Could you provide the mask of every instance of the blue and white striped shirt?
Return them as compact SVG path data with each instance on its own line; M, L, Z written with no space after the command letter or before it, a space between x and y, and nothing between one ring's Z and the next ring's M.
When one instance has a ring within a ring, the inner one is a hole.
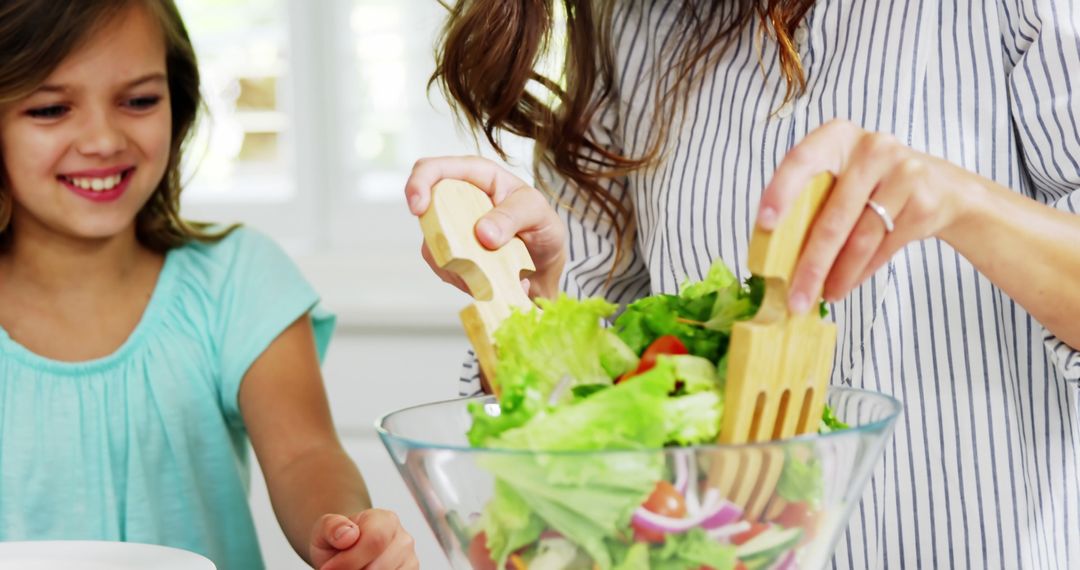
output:
M833 118L847 119L869 130L893 134L908 146L946 159L1031 198L1069 212L1080 213L1080 121L1080 3L1072 0L819 0L795 35L808 81L806 94L786 106L775 46L748 28L693 92L659 165L612 182L610 188L635 208L636 233L630 258L607 284L616 240L610 227L580 212L582 202L567 184L551 178L569 234L570 256L563 287L574 296L601 295L621 304L655 292L673 293L685 278L700 279L715 257L722 258L744 278L747 247L762 189L787 151L806 134ZM835 556L836 568L1080 568L1080 353L1055 338L946 243L931 239L909 244L864 285L829 310L840 328L832 382L889 393L905 403L906 411ZM617 98L593 126L597 139L633 157L644 152L653 126L654 66L670 64L664 46L680 40L670 26L680 0L624 2L615 18ZM479 390L473 369L462 378L462 394Z

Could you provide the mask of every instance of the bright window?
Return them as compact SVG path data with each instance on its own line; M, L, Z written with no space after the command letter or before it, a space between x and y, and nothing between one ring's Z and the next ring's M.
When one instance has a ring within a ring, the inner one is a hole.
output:
M342 249L377 249L384 255L416 256L420 232L404 206L402 191L413 162L422 156L476 154L475 140L459 131L438 88L428 92L427 83L434 67L434 44L446 10L435 0L177 0L200 59L204 95L210 112L186 160L189 184L184 196L185 215L194 219L238 220L263 229L296 252ZM514 156L529 158L531 153L522 141L508 142ZM525 160L513 169L526 178L530 168Z

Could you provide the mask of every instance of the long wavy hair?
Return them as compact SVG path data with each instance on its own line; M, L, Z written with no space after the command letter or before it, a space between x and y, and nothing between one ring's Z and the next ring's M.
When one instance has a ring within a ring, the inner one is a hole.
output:
M641 156L622 156L589 137L591 123L613 93L614 77L612 18L617 3L640 0L459 0L452 6L436 51L436 68L430 83L440 85L461 117L475 133L481 132L505 159L499 135L503 131L535 140L534 169L541 184L540 167L547 166L572 182L587 204L609 220L619 234L632 224L633 216L629 206L601 184L600 180L648 166L657 158L679 105L703 69L720 57L735 36L757 21L762 34L777 42L780 66L787 84L785 102L802 93L807 87L798 52L792 41L795 29L815 0L677 0L673 37L685 38L664 61L675 62L661 71L654 100L660 127ZM536 69L548 46L559 8L565 13L567 40L561 78L545 77ZM532 81L545 88L550 98L525 89Z
M186 221L180 216L181 158L202 104L198 66L189 35L173 0L3 0L0 4L0 108L27 96L40 86L65 58L84 43L92 32L133 5L145 6L162 27L166 43L166 71L171 104L172 126L169 160L165 174L153 193L136 218L136 235L141 244L153 250L163 252L195 240L216 242L232 230L212 231L210 225ZM9 247L13 236L10 230L13 201L0 154L0 248Z

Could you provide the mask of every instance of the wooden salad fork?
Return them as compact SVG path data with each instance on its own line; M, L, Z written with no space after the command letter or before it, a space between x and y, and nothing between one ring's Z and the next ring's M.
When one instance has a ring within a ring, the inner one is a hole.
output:
M795 266L806 240L808 232L834 182L832 174L824 173L814 178L772 232L755 229L750 242L748 263L751 273L765 279L765 292L761 307L752 320L737 322L733 328L729 350L724 414L718 440L722 444L741 444L769 441L817 431L823 411L824 399L832 364L836 337L836 324L823 321L816 309L802 315L792 315L788 309L788 293ZM728 454L711 469L710 481L723 495L744 508L749 520L760 518L768 505L770 513L778 512L784 501L776 499L770 506L785 458L780 450L750 446L736 454Z
M491 197L479 188L469 183L457 180L444 180L433 186L430 207L419 219L425 241L437 266L461 276L476 301L460 312L460 319L479 362L480 368L496 396L500 395L495 374L496 356L494 333L503 320L510 315L513 307L528 309L535 307L521 286L522 276L536 269L523 241L516 237L498 250L489 250L480 244L475 235L475 225L480 218L493 208Z

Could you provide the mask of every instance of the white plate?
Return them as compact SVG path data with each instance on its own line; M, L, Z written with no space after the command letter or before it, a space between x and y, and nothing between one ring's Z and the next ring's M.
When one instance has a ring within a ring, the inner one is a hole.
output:
M158 570L215 570L214 564L209 560L197 554L174 548L146 544L96 541L30 541L26 542L0 542L0 569L37 570L130 570L152 568Z

